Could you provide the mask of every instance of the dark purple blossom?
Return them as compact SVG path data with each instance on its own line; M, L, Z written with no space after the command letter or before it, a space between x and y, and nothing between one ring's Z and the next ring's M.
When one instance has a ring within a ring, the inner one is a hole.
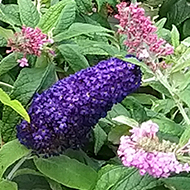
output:
M29 113L31 120L30 124L24 121L17 127L17 136L21 143L29 148L33 149L36 153L50 155L60 153L69 147L74 149L82 146L88 138L91 128L97 123L99 119L106 116L107 111L111 110L113 104L120 102L130 93L131 93L139 87L141 82L141 72L138 66L121 60L116 58L112 58L106 61L102 61L95 66L84 69L57 82L50 88L34 99L29 110Z

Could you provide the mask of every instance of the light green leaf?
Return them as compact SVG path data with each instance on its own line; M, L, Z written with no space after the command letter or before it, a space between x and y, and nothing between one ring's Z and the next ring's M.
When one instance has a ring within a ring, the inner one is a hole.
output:
M21 158L27 155L30 151L30 150L25 147L26 146L21 145L19 141L17 139L12 141L11 141L5 144L0 150L0 177L1 179L3 175L7 168L13 164L15 162Z
M103 145L107 138L107 134L105 132L99 125L98 123L93 130L94 130L95 143L94 148L94 152L96 156L97 154Z
M58 48L66 61L69 65L75 72L82 69L87 68L89 65L87 60L80 52L80 50L79 50L77 45L69 44L63 44L59 46L58 47Z
M63 0L54 5L50 7L47 11L40 19L39 24L38 22L38 27L42 29L41 30L45 33L49 32L54 26L56 26L57 23L60 15L63 9L68 2L68 0Z
M37 158L34 160L35 164L38 169L38 170L51 179L64 185L71 188L74 188L82 190L87 190L91 189L94 185L96 181L97 177L97 173L92 168L81 163L74 159L70 159L70 158L64 155L62 155L62 156L45 159L41 158Z
M77 36L84 35L92 34L98 32L112 32L110 33L114 32L103 27L90 24L80 23L73 23L69 28L69 29L55 36L54 39L55 42L60 42L60 41L75 37Z
M132 63L141 67L141 69L145 70L146 72L152 74L153 76L153 72L152 71L144 62L140 61L139 62L136 58L130 57L132 58L123 58L121 59L127 62Z
M3 28L4 27L0 27L0 36L4 37L6 40L7 40L12 37L14 36L14 34L12 30Z
M172 68L172 71L173 73L181 70L184 68L189 66L190 64L190 48L188 48L180 57L177 61L176 66L175 64Z
M38 24L40 17L36 7L34 5L32 1L30 0L18 0L19 9L20 15L21 20L23 25L28 26L34 28Z
M175 107L176 107L176 104L174 100L170 99L164 99L160 100L161 99L157 100L153 103L153 104L151 108L152 110L158 113L160 112L166 115L168 113Z
M18 100L11 100L8 94L6 94L0 87L0 100L3 104L8 106L15 110L18 113L27 121L30 122L30 118L28 114L22 105Z
M187 127L183 133L182 134L180 138L179 143L180 147L184 146L187 142L188 144L188 142L190 138L190 126L187 126Z
M172 25L171 36L172 46L173 44L174 48L177 48L179 46L180 40L180 35L178 30L175 25Z
M76 5L75 1L71 0L65 5L65 6L61 12L60 16L59 17L58 21L53 31L53 34L56 35L62 32L68 28L74 21L76 12Z
M127 125L131 127L138 127L139 125L139 123L133 119L122 115L118 116L112 119L113 120L123 124Z
M0 189L3 190L18 190L17 185L15 182L8 181L6 180L2 180L4 181L0 181Z
M163 28L167 20L167 18L163 18L161 19L155 23L155 25L157 28L157 32L158 34L159 30Z
M18 53L12 53L10 54L1 60L0 65L0 75L1 75L8 72L8 71L18 65L18 62L15 60L22 58L22 55Z
M18 26L19 26L23 25L21 23L19 12L19 6L16 4L5 4L5 5L1 3L0 5L0 9L1 9L5 17L6 18L9 20L4 20L4 16L2 19L1 17L2 21L3 21L7 23L7 22L9 23L10 21L10 24L14 24Z
M182 101L186 103L189 108L190 108L190 95L189 97L190 91L190 83L184 90L179 93L179 96Z

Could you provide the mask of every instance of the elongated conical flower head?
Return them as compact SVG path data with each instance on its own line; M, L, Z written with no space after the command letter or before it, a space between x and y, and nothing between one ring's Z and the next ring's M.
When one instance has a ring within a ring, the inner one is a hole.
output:
M32 149L39 154L43 154L50 155L62 152L63 151L68 148L74 148L81 147L86 140L91 129L98 121L100 118L105 117L107 113L115 103L120 102L130 93L137 89L140 85L141 77L141 73L139 67L130 63L114 58L108 60L99 62L96 66L82 70L59 81L50 88L34 99L29 110L29 114L31 118L31 122L30 124L24 121L17 127L17 136L21 143Z

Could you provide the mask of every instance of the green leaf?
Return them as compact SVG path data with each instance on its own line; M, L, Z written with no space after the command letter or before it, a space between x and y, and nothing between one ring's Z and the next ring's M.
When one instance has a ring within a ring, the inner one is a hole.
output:
M131 95L129 96L133 96L136 100L137 98L137 101L141 102L141 104L150 105L152 105L154 101L155 102L157 99L158 101L158 98L150 94L140 93L134 93Z
M126 125L132 127L137 127L139 124L137 121L131 118L121 115L120 116L116 116L118 117L111 119L113 120Z
M15 60L22 58L22 55L18 53L12 53L10 54L1 60L0 65L0 76L5 73L6 73L11 69L18 65L18 62Z
M0 35L0 47L4 47L7 46L7 41L4 37Z
M5 5L1 3L0 5L0 9L1 9L6 19L7 18L8 18L8 22L10 22L10 24L14 24L18 26L19 26L23 25L21 23L19 12L19 6L16 4L5 4ZM2 18L2 21L6 22L7 21Z
M49 159L37 158L34 161L36 166L38 170L51 179L64 185L71 188L74 188L82 190L87 190L91 189L94 185L96 181L97 177L97 173L90 167L83 164L74 159L70 159L69 157L62 155L63 156L48 158Z
M58 47L58 48L66 61L69 65L75 72L82 69L87 68L89 65L87 60L80 52L77 47L77 45L69 44L63 44L59 46Z
M115 146L116 145L120 144L120 140L121 136L125 135L129 135L130 134L129 131L131 128L130 126L126 125L117 125L116 127L112 128L110 132L108 134L108 141L112 142Z
M100 11L102 6L106 3L107 3L112 6L115 7L116 5L117 3L118 5L118 1L116 0L105 0L107 1L103 0L95 0L98 6L98 11Z
M128 175L134 171L134 169L130 168L126 168L122 166L107 165L103 167L99 170L98 175L98 179L94 190L109 190L121 179L127 175Z
M139 66L148 73L153 74L153 73L149 67L143 62L141 61L139 61L135 58L123 58L121 59L127 62L132 63Z
M34 5L32 1L30 0L18 0L19 9L20 15L21 20L23 25L28 26L34 28L38 24L40 17L36 7Z
M183 133L182 134L180 138L179 143L180 147L184 146L187 142L188 144L188 142L190 138L190 128L188 125L187 127Z
M38 27L41 28L42 32L46 33L50 31L51 31L51 30L57 23L61 13L63 9L68 2L68 0L63 0L54 5L50 7L47 11L40 19L39 24L38 22Z
M29 149L28 149L22 145L20 143L18 140L14 140L9 142L4 145L3 146L0 150L0 177L1 179L3 175L7 168L13 164L15 162L21 158L25 156L30 152Z
M107 55L114 56L119 54L120 53L121 53L119 49L112 45L110 45L107 43L98 42L94 40L90 40L86 39L87 40L78 40L77 43L80 47L80 52L84 55Z
M90 0L76 0L77 8L80 13L88 13L92 11L92 1Z
M110 33L114 32L103 27L90 24L80 23L73 23L69 28L69 29L55 36L54 39L55 42L59 42L63 40L69 39L77 36L91 34L99 32L112 32Z
M94 130L95 143L94 148L94 152L96 156L97 154L103 145L104 143L107 139L107 135L103 129L98 125L100 124L97 124L93 130Z
M189 189L190 179L189 177L182 177L178 176L180 177L172 177L165 179L164 178L160 179L165 185L171 189L180 190L185 190Z
M189 108L190 108L190 95L189 97L190 89L190 83L184 90L179 93L179 96L182 101L186 103Z
M112 189L113 190L148 190L154 187L156 187L159 183L156 179L151 176L147 175L142 176L140 175L138 170L131 170L131 168L129 168L130 172L128 173L116 183Z
M30 123L30 118L28 114L22 105L18 100L11 100L8 94L6 94L0 87L0 100L3 104L8 106L15 110L18 113L27 121Z
M167 20L167 18L163 18L159 20L155 23L155 25L157 28L157 32L155 33L159 33L159 30L163 28Z
M184 130L181 125L177 124L173 121L167 118L160 117L162 118L151 118L151 120L159 125L159 130L164 133L168 134L172 134L173 135L178 136L180 137Z
M152 110L158 113L160 112L166 115L168 113L175 107L176 107L176 104L174 100L170 99L164 99L160 100L161 99L157 100L153 103L153 104L151 108Z
M71 0L65 5L65 6L61 12L60 16L59 17L58 21L53 31L53 34L56 35L62 32L68 28L74 21L75 19L76 5L75 1Z
M180 40L180 35L178 30L175 25L172 25L171 36L172 46L173 44L174 48L177 48L179 46Z
M45 68L26 68L22 69L14 84L14 88L10 96L12 99L16 99L21 102L23 106L26 106L29 102L34 94L42 88L44 89L45 88L49 87L50 83L48 82L52 82L50 71L52 71L52 66L55 67L51 64L50 64ZM9 138L13 138L15 137L15 133L14 129L15 127L18 123L20 119L20 118L16 112L10 108L6 106L3 112L2 122L0 122L0 126L1 132L3 136L4 141L10 140L9 139Z
M3 28L4 27L0 27L0 36L4 37L6 40L7 40L12 37L14 36L14 34L12 30Z
M18 190L17 185L16 183L10 181L4 180L2 181L0 181L0 189L3 190Z

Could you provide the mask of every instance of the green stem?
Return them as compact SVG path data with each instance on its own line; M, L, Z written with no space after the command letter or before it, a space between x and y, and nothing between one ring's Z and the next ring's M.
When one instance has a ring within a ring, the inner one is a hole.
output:
M157 78L160 82L162 84L166 87L172 96L174 101L175 101L176 104L186 123L188 125L190 125L190 120L185 111L182 105L183 100L182 102L180 98L177 94L176 94L172 87L169 83L167 79L159 69L156 72L156 76Z
M24 157L18 161L18 162L13 168L6 178L7 180L11 180L13 178L14 174L20 167L25 161L28 157L29 156L26 156Z
M13 89L14 87L13 86L3 82L0 82L0 86L5 86Z

